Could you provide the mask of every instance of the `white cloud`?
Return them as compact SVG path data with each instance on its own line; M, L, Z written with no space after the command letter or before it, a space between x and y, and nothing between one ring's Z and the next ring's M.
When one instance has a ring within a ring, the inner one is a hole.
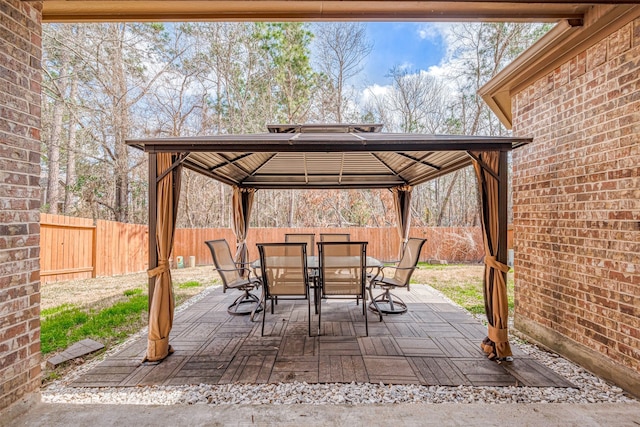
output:
M428 40L435 40L440 37L440 33L436 26L432 23L425 23L423 24L419 24L417 30L418 37L423 40L427 39Z
M417 32L419 38L425 40L436 40L441 39L445 44L451 28L454 24L453 23L439 22L429 22L427 23L422 23L418 25Z
M382 85L374 84L366 87L362 90L361 95L361 100L365 103L370 100L376 97L382 97L389 93L391 89L391 85Z

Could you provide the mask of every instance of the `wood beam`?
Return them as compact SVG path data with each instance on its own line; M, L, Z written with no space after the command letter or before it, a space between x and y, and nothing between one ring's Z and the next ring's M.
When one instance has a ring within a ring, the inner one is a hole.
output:
M555 22L562 19L581 19L588 8L595 3L622 4L625 0L592 0L588 3L581 3L574 0L538 0L532 3L521 0L482 1L476 0L441 1L416 1L396 0L392 1L344 0L184 0L180 1L158 0L86 0L80 1L58 0L43 0L42 22L129 22L152 21L360 21L450 21Z
M508 261L507 239L508 227L508 190L508 161L507 163L508 152L504 151L501 151L499 156L498 181L498 249L496 257L497 261L506 265ZM499 273L504 275L505 284L507 280L507 273L501 272Z
M157 190L158 186L157 177L157 153L149 153L148 181L149 183L148 195L149 199L148 208L148 220L149 224L148 231L148 236L149 246L148 257L149 263L148 270L155 269L158 265L157 242L156 238L157 220ZM149 277L148 282L149 287L148 296L149 310L151 306L155 285L155 277Z

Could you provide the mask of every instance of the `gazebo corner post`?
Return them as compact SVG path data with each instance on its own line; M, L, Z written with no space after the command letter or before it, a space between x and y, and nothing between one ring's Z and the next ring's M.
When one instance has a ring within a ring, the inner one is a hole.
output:
M175 303L173 292L169 260L172 249L176 223L177 205L179 201L181 166L180 162L176 162L176 154L168 152L157 152L152 149L149 160L150 164L149 171L149 187L155 190L150 192L150 232L149 241L150 251L149 255L150 267L147 273L150 279L154 279L154 284L150 287L149 322L147 348L144 362L160 362L174 351L169 343L169 337L173 322Z
M255 192L256 188L233 186L232 201L232 221L231 226L233 232L236 237L236 245L235 262L243 264L248 261L248 254L247 237ZM243 269L242 276L245 274Z
M157 238L156 239L157 227L157 191L158 187L157 176L157 154L151 151L148 158L149 165L148 168L148 190L149 194L148 213L148 268L149 271L158 267ZM155 276L148 278L148 311L150 310L152 303L155 285Z
M507 236L508 230L508 182L509 178L508 173L508 151L500 151L499 157L498 176L498 248L496 256L498 262L506 265L508 262ZM507 281L507 272L499 271L504 276L505 284Z
M491 360L510 360L512 356L508 334L508 319L507 274L509 270L507 263L507 243L508 171L508 150L500 150L469 153L473 159L473 163L476 174L481 203L481 220L485 250L485 270L483 284L485 307L488 323L487 335L481 344L481 348Z
M507 266L505 269L496 269L494 273L502 275L504 302L508 307L507 297L508 261L507 234L508 234L508 183L509 179L508 166L508 151L500 150L498 162L498 246L496 254L496 259L499 265ZM510 362L513 358L508 339L508 326L507 328L509 314L507 307L503 326L505 330L506 338L506 343L496 343L496 348L499 358Z
M402 259L409 237L409 233L411 224L411 210L412 186L408 184L401 185L391 188L393 196L395 213L396 213L396 226L400 240L398 256L398 260ZM407 282L407 291L410 291L410 286Z

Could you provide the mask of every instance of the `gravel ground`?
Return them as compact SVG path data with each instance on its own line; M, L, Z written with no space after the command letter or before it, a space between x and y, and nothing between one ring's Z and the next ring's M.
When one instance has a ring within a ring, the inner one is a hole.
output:
M77 368L60 380L55 381L42 390L42 401L46 403L99 403L172 405L177 404L210 404L214 405L237 404L345 404L446 403L630 403L638 402L624 393L619 387L613 386L576 365L555 354L544 351L535 346L516 339L511 340L519 348L577 386L577 388L498 387L394 385L361 383L341 384L312 384L302 383L209 385L205 384L186 386L158 386L127 388L75 388L68 385L76 378L99 363L104 357L116 353L136 339L146 334L146 330L142 330L126 342L106 352L103 356ZM179 307L177 311L184 310L216 287L212 286Z

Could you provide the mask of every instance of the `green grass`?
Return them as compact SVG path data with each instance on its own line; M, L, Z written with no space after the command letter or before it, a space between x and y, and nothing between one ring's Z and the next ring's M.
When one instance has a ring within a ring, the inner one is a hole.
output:
M41 350L44 356L51 352L63 349L74 343L86 338L93 338L106 345L111 343L120 341L146 324L148 303L148 297L137 290L131 290L124 293L127 299L116 303L109 307L101 310L84 309L67 304L43 311L41 326Z
M65 304L41 311L41 350L43 355L64 349L76 342L86 338L92 338L104 344L107 349L148 324L148 296L142 287L125 290L122 297L114 299L107 308L91 307L79 307L72 304ZM187 289L201 287L201 283L194 281L190 281L176 285L180 289ZM175 293L175 303L179 304L190 296Z
M41 310L41 318L43 318L51 316L55 314L60 313L69 309L71 309L74 307L72 304L66 303L59 306Z
M444 281L435 281L428 284L443 293L447 297L473 314L485 314L485 309L483 291L483 281L481 276L477 280L467 281L454 280ZM514 283L512 275L508 275L507 288L507 295L509 311L510 315L513 315L514 305ZM448 266L437 266L445 268Z
M431 264L424 262L420 262L417 264L417 268L421 269L432 270L443 270L449 267L456 266L460 266L457 264Z
M473 314L483 314L485 310L482 287L482 283L469 283L452 284L437 288L441 291L449 298L457 303Z
M202 286L199 282L195 281L187 281L189 282L182 283L177 286L181 289L184 289L198 287Z

